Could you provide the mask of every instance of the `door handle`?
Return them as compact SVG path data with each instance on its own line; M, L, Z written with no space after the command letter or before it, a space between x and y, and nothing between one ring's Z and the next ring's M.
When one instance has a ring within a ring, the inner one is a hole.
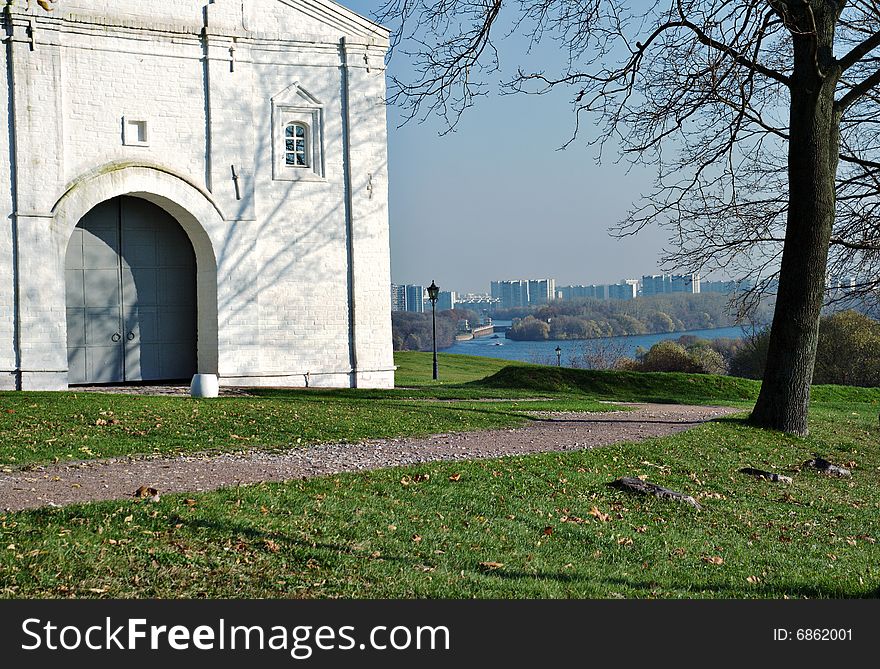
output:
M135 335L134 333L130 331L127 336L127 340L130 341L134 340L135 339Z
M114 333L111 337L111 341L115 342L119 342L122 338L120 333L116 332L118 333Z

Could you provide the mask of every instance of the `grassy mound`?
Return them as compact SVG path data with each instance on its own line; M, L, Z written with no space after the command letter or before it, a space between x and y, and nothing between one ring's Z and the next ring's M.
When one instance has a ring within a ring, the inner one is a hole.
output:
M511 366L502 369L490 376L470 384L490 388L518 388L539 392L588 394L595 397L626 401L654 401L672 403L752 402L757 398L760 386L758 382L740 378L709 375L674 373L654 373L586 370L536 366Z

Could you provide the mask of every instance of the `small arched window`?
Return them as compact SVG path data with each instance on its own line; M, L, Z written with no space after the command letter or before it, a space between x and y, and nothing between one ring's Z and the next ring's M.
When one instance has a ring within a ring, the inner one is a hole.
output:
M289 167L310 167L309 160L309 127L303 123L294 122L290 123L285 126L285 164Z

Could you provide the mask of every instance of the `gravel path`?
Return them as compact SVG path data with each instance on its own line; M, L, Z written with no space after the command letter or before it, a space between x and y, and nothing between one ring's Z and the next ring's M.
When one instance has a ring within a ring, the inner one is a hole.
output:
M327 444L280 452L261 452L164 458L119 458L52 465L0 476L0 508L9 511L103 500L130 498L140 486L157 488L160 493L194 492L267 481L280 481L441 460L464 460L541 452L582 450L616 443L637 441L684 431L710 419L739 411L731 408L676 405L641 405L629 412L536 414L539 419L521 428L433 435L429 437L372 440L355 444Z

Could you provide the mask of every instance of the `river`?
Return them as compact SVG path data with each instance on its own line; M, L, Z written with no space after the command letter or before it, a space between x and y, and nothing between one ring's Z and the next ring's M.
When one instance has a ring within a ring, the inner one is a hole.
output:
M720 328L657 334L624 336L576 340L516 341L504 338L502 333L497 339L490 336L456 343L441 352L448 353L488 357L542 364L556 364L556 346L561 349L561 362L563 366L572 366L584 355L597 355L616 357L623 356L634 357L638 347L646 349L663 340L676 339L683 335L694 335L705 339L724 338L742 338L748 331L741 327ZM495 321L499 325L507 324Z

